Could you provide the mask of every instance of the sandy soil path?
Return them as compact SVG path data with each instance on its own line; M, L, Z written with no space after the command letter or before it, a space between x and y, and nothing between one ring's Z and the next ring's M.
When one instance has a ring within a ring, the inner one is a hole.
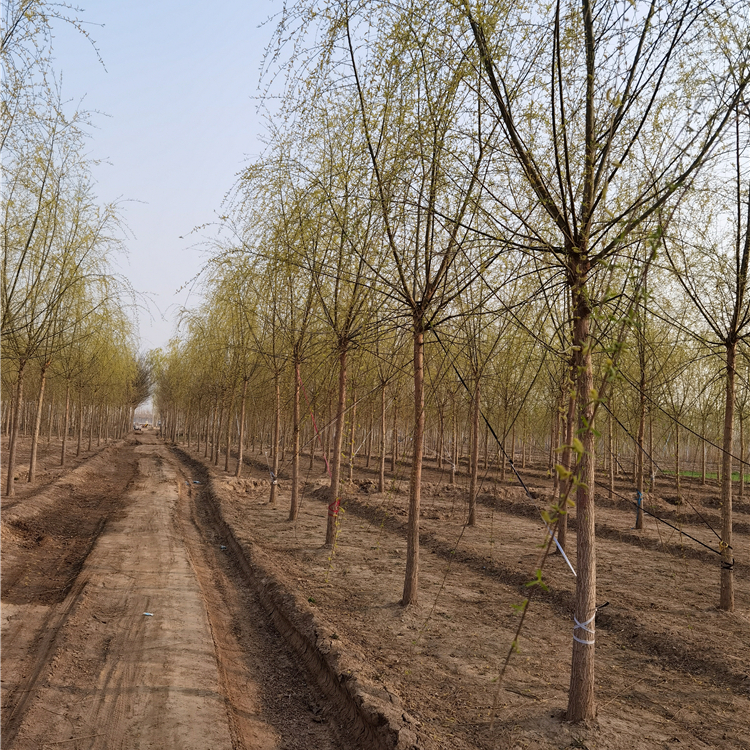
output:
M210 529L198 527L194 513L192 483L170 451L152 437L144 436L141 444L121 447L138 466L135 478L120 499L62 601L50 603L29 595L3 605L3 637L16 645L3 653L3 747L20 750L46 748L164 748L199 749L302 747L338 747L331 725L316 720L314 698L260 612L251 610L252 602L235 588L229 564L222 565L221 548L210 536ZM20 546L15 551L11 534L8 567L18 571L18 553L25 550L26 560L36 559L37 549ZM278 703L276 694L269 695L269 689L280 691L295 705L274 714L266 705ZM54 505L37 510L36 517L61 511ZM255 622L254 633L236 625L246 619Z

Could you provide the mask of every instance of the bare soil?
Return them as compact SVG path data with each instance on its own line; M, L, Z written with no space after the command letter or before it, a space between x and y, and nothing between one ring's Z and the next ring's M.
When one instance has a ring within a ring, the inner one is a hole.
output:
M2 743L4 748L237 748L346 748L347 731L329 721L315 691L251 591L241 585L235 565L215 539L215 531L195 508L196 495L178 458L151 433L115 446L89 459L36 494L29 494L3 513L2 624Z
M278 506L268 506L269 476L263 457L255 456L239 480L212 469L223 514L244 544L263 551L280 581L306 598L321 628L354 662L359 678L397 696L415 723L421 747L444 748L750 748L750 589L747 560L750 513L746 501L737 501L735 517L736 611L719 612L719 555L685 537L683 531L717 550L718 498L717 486L688 485L680 506L669 483L662 478L645 506L682 531L675 530L647 516L644 530L634 530L635 510L626 498L636 495L624 477L615 488L625 499L597 497L598 589L601 605L596 624L598 718L593 726L575 726L564 721L570 670L574 576L559 554L549 557L543 575L549 590L535 592L518 646L498 692L497 678L518 626L518 607L526 597L547 534L539 513L551 500L551 483L546 471L530 469L522 472L533 499L509 476L504 484L485 472L476 528L465 526L469 478L461 474L452 487L447 471L427 470L423 487L419 605L404 610L399 604L403 584L409 469L402 465L385 493L377 494L375 473L355 466L354 481L344 489L343 514L334 551L324 548L328 477L321 462L308 471L299 521L287 522L290 484L282 470ZM575 511L570 519L569 558L575 568Z
M559 554L548 558L543 575L548 589L535 591L518 645L499 690L497 678L512 642L546 532L538 512L549 502L550 482L543 470L524 471L531 498L515 483L485 474L476 528L465 526L468 479L427 468L423 493L419 605L402 608L408 469L400 465L385 494L376 493L375 473L357 465L347 486L335 548L324 548L328 481L321 461L307 471L299 520L288 522L290 487L288 462L281 472L278 503L269 506L269 476L263 456L250 456L239 480L211 466L202 455L165 445L148 432L89 456L31 489L20 488L2 515L2 742L9 748L454 748L750 748L750 589L747 560L750 506L737 502L735 550L736 611L718 611L719 556L649 516L642 531L633 530L634 509L623 500L597 499L598 588L601 605L596 624L598 719L590 727L565 723L575 578ZM685 503L675 505L674 491L663 481L646 507L716 550L714 532L718 522L717 488L690 485ZM569 556L575 568L575 513L571 513ZM633 495L624 479L617 492Z

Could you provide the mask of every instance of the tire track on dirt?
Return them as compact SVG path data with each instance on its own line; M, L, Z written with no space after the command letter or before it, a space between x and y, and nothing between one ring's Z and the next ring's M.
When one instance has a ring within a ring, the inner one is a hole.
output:
M22 749L57 746L70 741L93 750L145 746L192 748L211 746L217 749L230 747L229 733L216 705L220 698L213 689L211 651L205 647L203 608L189 564L171 524L177 493L173 471L171 483L165 478L160 455L151 457L154 447L135 447L130 455L139 454L137 480L120 504L128 509L109 523L96 542L60 611L63 616L50 623L48 648L38 643L34 673L26 681L23 703L13 714L8 733L3 732L4 744ZM18 605L21 616L25 607Z
M34 693L38 681L47 668L57 647L58 637L66 623L73 609L80 599L88 582L87 578L79 576L74 583L63 603L48 613L39 629L39 635L33 646L34 660L26 677L22 679L17 688L10 691L3 708L2 733L3 744L7 747L12 746L25 715L28 704Z
M15 555L5 555L2 573L2 600L16 604L33 603L55 604L63 600L102 531L105 523L120 508L123 498L134 481L137 468L131 445L111 456L101 453L89 459L32 498L26 498L23 505L2 513L3 541L24 551Z
M25 614L20 610L3 625L3 659L17 656L19 641L26 641L23 645L24 654L15 664L26 672L15 685L6 677L4 683L10 683L3 694L2 728L3 741L7 746L11 745L23 720L30 700L42 675L55 655L60 634L88 584L88 577L80 574L110 518L119 508L135 473L135 463L132 454L115 458L116 468L112 475L121 481L106 481L107 491L92 503L81 502L78 506L87 517L85 522L78 524L73 513L73 525L78 526L76 535L64 530L63 535L70 543L61 549L34 549L4 567L2 598L6 603L17 600L23 604L40 602L44 604L53 596L53 604L40 619L38 614ZM26 499L29 508L19 507L4 515L3 522L13 535L26 524L40 532L55 533L59 523L58 516L66 511L62 494L80 476L104 459L101 451L55 482L58 493L50 497L48 485L41 506ZM61 586L50 588L50 583L59 582L61 574L66 577ZM97 486L88 494L95 497L101 492L101 486ZM25 589L16 596L16 590L22 583ZM28 638L29 631L35 634Z
M262 699L257 686L257 673L252 675L247 667L248 653L256 649L269 652L268 648L260 649L250 636L247 621L256 619L259 613L253 611L247 596L243 596L234 582L229 579L226 559L222 561L215 551L226 549L218 541L215 531L208 523L203 490L194 491L179 455L179 520L190 561L205 601L224 703L234 750L263 750L277 747L281 736L265 719L260 710ZM323 741L320 747L327 747L331 743ZM245 617L235 616L240 610Z

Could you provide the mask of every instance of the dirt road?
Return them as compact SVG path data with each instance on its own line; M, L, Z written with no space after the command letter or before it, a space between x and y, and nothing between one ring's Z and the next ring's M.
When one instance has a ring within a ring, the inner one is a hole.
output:
M67 476L62 486L17 504L3 515L2 687L3 691L2 740L4 748L169 748L222 750L226 748L336 748L345 746L337 729L265 615L206 516L200 510L200 487L169 449L147 434L99 456ZM57 528L78 511L78 527L92 527L85 535ZM62 565L68 578L52 588L43 584L58 577Z

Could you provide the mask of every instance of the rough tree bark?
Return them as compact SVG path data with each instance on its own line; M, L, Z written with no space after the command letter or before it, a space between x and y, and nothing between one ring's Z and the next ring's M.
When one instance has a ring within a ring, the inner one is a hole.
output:
M17 377L16 390L14 408L11 424L8 461L7 468L6 496L10 497L15 494L14 479L16 455L17 451L18 435L21 413L23 397L25 361L22 361L19 366Z
M288 520L293 521L297 519L299 511L300 500L299 493L299 470L300 446L300 362L296 357L294 361L293 380L293 413L292 417L293 421L292 430L292 483L290 508Z
M722 505L721 509L722 531L720 547L722 552L720 586L720 609L727 611L734 611L734 580L732 540L732 464L733 426L735 399L736 356L737 340L730 337L725 344L726 357L725 406L724 420L721 491Z
M278 487L279 455L280 430L281 408L280 385L280 374L278 370L274 371L275 404L273 442L272 448L273 452L272 472L269 505L275 505L277 499Z
M63 428L60 467L65 467L67 448L67 444L69 428L70 412L70 383L69 379L66 383L65 407Z
M325 545L331 547L335 540L340 501L339 488L344 426L344 421L346 406L347 362L347 347L345 343L339 343L339 374L338 403L335 427L333 453L331 457L331 479L327 519Z
M238 456L237 465L235 473L235 477L240 477L242 471L245 433L245 423L246 399L248 383L248 378L243 378L243 386L240 411L240 422L238 442Z
M414 421L413 454L411 471L409 508L407 531L406 573L401 604L405 606L418 603L419 555L419 538L423 444L425 419L424 408L424 335L422 317L415 315L414 320L413 346L414 390Z
M468 526L476 526L476 508L478 476L479 454L479 423L480 401L480 382L478 374L475 379L475 386L472 400L471 429L472 427L471 440L471 459L470 478L469 497Z
M385 474L386 452L386 433L387 429L386 420L386 396L385 383L381 383L381 418L380 425L379 468L378 491L383 494L385 488Z
M28 476L28 482L32 483L35 479L37 459L37 452L43 411L43 407L47 368L50 362L46 362L41 366L40 381L40 389L37 404L37 408L33 431Z
M578 437L582 445L577 471L576 506L577 534L577 569L574 630L569 698L567 716L570 721L577 722L593 719L596 713L594 672L595 664L596 565L594 485L595 481L595 436L593 426L595 411L592 395L594 388L590 333L591 308L585 281L590 268L588 258L582 253L571 256L572 309L574 316L573 345L578 419Z

